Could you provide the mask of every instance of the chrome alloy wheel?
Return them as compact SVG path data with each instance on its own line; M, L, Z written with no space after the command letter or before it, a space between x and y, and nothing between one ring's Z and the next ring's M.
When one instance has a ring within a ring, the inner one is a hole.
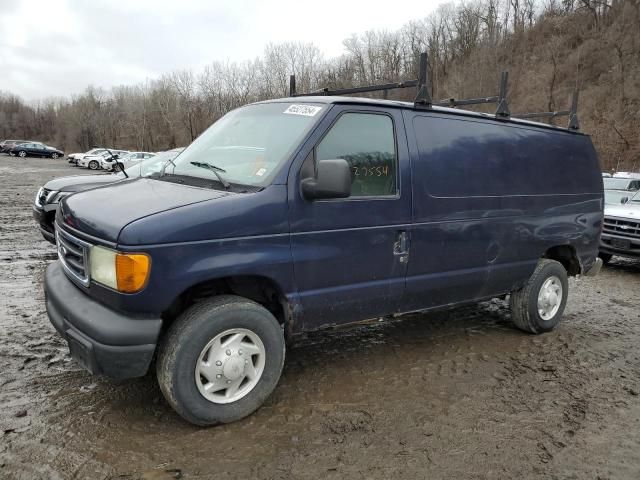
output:
M266 353L263 343L258 335L250 330L242 328L233 328L225 331L217 335L204 347L199 356L195 368L195 379L197 387L204 398L214 403L223 404L234 402L246 396L258 383L264 370Z
M558 311L561 305L563 298L563 289L562 284L559 278L555 276L551 276L545 280L540 289L537 302L538 312L541 318L546 321L552 319Z

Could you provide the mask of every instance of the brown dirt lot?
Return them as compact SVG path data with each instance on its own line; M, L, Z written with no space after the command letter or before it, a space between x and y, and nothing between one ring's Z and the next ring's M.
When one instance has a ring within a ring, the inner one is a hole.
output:
M20 159L0 156L0 478L14 479L99 478L310 478L475 478L640 479L640 264L616 259L597 277L570 280L570 297L563 323L552 333L534 337L513 329L505 302L496 300L477 306L313 334L289 349L282 380L267 404L251 417L229 426L200 429L183 422L166 404L152 376L119 384L84 372L68 356L68 350L46 318L41 283L45 266L56 257L53 246L41 239L30 213L36 189L50 178L77 173L62 160Z

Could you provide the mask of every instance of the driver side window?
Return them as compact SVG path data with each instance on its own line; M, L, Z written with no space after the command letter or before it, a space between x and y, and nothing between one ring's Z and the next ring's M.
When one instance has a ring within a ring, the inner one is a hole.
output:
M397 195L397 157L395 145L394 129L392 119L388 116L383 114L361 113L345 113L338 119L315 149L315 161L340 158L346 160L350 167L352 175L352 190L351 197L386 196Z

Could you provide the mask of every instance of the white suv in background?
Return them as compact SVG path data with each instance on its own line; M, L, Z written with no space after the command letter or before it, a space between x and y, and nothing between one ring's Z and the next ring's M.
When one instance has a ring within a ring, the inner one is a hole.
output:
M108 149L104 148L95 148L83 153L73 153L67 156L69 163L77 165L79 160L88 155L97 155L102 153L106 151Z
M145 159L150 158L157 154L150 152L130 152L124 155L120 155L117 161L123 164L125 169L132 166ZM115 159L108 157L101 159L101 165L102 169L110 171L113 170L114 160Z
M119 150L105 149L105 151L95 155L86 155L77 161L77 166L88 168L92 170L97 170L101 168L101 164L102 160L106 158L110 158L114 155L123 156L129 153L128 151Z

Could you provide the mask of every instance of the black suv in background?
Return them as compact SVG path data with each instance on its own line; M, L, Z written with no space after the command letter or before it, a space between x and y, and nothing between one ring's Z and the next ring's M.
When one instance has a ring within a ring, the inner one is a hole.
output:
M56 148L48 146L42 143L36 142L28 142L14 145L13 147L9 149L9 153L23 158L28 156L45 157L56 159L63 156L64 152Z
M28 142L25 140L5 140L1 142L0 143L0 153L8 153L10 149L19 144Z

